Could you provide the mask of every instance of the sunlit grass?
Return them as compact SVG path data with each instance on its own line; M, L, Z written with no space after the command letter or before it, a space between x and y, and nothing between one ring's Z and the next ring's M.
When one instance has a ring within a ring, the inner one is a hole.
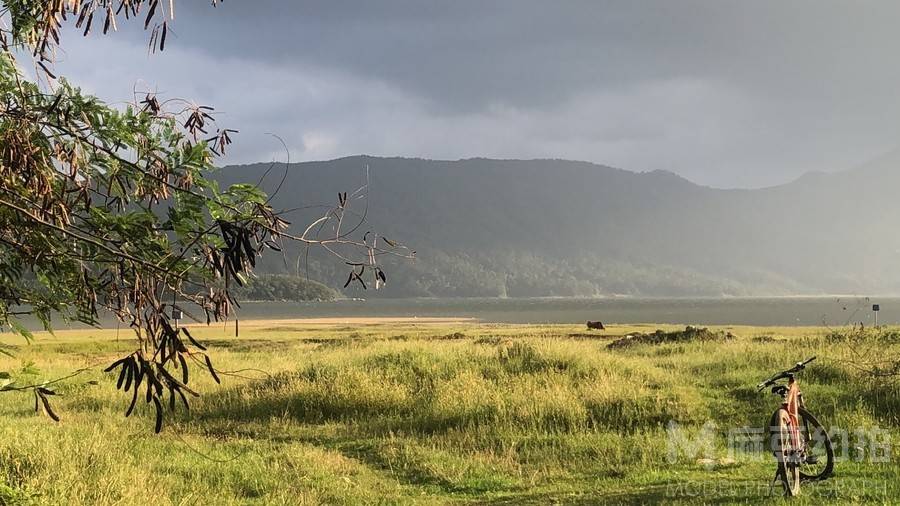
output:
M231 326L196 327L192 333L208 344L219 371L243 371L217 385L198 367L190 383L203 393L190 410L169 415L162 435L152 434L152 411L141 406L129 420L121 417L129 399L114 389L115 377L95 367L60 386L55 405L63 420L57 424L33 412L33 398L24 392L0 395L0 498L43 504L146 504L150 498L161 504L324 504L487 502L580 503L667 502L708 503L779 501L766 495L775 464L769 455L725 461L727 429L763 425L778 402L773 396L756 392L753 386L772 373L814 353L820 359L802 377L808 405L830 427L883 427L897 437L899 406L896 388L865 381L845 360L845 344L826 338L821 328L715 327L735 334L732 341L637 346L611 351L605 347L614 336L677 327L661 325L610 326L605 332L590 334L578 326L392 322L312 323L262 321L241 323L240 338ZM81 367L109 363L135 346L126 330L74 330L38 335L34 345L21 344L16 360L4 358L1 367L14 369L31 360L41 369L33 381L61 376ZM885 464L842 462L833 481L807 487L805 502L891 502L899 493L897 459ZM689 456L670 463L666 427L671 420L691 430L711 420L717 424L717 461L711 465ZM884 353L896 353L895 345L885 345Z

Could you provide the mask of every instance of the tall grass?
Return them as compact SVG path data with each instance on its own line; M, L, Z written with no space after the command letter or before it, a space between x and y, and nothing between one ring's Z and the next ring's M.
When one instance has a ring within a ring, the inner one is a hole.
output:
M696 458L669 461L666 426L673 421L690 430L712 420L718 425L717 448L723 453L728 429L763 425L779 400L752 387L765 377L811 354L820 358L801 378L808 404L829 426L882 427L897 436L900 411L896 387L891 381L875 381L845 362L845 341L818 329L729 328L734 340L636 345L609 351L607 338L590 339L568 326L426 325L297 326L248 324L239 340L214 327L196 331L211 344L220 370L261 369L252 379L229 376L221 387L195 373L202 395L188 413L175 413L160 436L151 435L152 413L140 411L127 421L120 416L126 402L113 388L114 377L94 371L64 386L58 408L64 419L57 425L32 413L30 399L18 393L0 397L0 502L54 504L145 504L150 497L159 504L300 504L417 503L458 501L559 502L757 502L765 498L750 492L729 495L727 484L768 483L775 462L763 457L710 467ZM40 336L38 344L20 349L20 360L40 362L45 378L120 355L130 345L103 331ZM839 476L871 479L886 486L885 490L829 489L825 502L881 500L898 492L896 459L887 464L849 463L838 466ZM718 483L710 494L678 494L678 484ZM606 334L625 335L637 327L611 327ZM895 343L884 343L883 354L900 352Z

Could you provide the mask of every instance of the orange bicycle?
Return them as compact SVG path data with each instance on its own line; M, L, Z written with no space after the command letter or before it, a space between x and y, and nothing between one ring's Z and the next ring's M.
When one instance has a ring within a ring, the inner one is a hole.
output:
M757 385L759 391L771 386L771 392L782 397L782 404L771 417L768 432L770 447L778 462L774 481L781 481L786 496L794 496L800 493L800 482L824 480L832 475L834 464L834 454L830 437L816 417L806 410L796 375L805 369L806 365L813 361L817 357L812 357L780 373ZM781 380L788 380L783 385Z

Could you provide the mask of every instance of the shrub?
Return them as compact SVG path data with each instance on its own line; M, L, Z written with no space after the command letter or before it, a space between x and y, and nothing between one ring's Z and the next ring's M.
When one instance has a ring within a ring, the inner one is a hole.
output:
M665 332L661 330L657 330L653 333L641 334L633 334L612 342L606 347L610 349L624 348L641 344L656 344L679 343L703 341L724 341L733 339L734 336L730 333L726 333L719 331L712 331L706 328L688 326L682 331Z

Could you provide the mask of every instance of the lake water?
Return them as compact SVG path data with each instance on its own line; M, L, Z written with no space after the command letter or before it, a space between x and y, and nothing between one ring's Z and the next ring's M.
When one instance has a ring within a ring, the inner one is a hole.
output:
M521 323L582 323L590 319L613 323L641 323L766 325L779 326L820 325L839 326L853 322L874 323L872 303L880 304L878 323L895 324L900 322L900 298L828 297L775 297L771 298L650 298L574 299L541 298L533 299L381 299L311 303L253 302L243 304L238 316L244 319L262 318L363 317L471 317L488 322Z
M236 314L239 319L285 319L339 317L469 317L492 323L544 323L581 324L588 320L598 320L608 323L664 323L690 325L839 326L861 322L870 327L874 322L872 303L880 304L878 324L900 324L900 297L865 298L861 297L761 297L756 298L635 298L579 299L543 298L521 299L472 298L464 299L381 299L299 303L279 302L245 302ZM55 318L54 329L85 328L79 323L68 324ZM116 328L116 321L109 315L101 317L101 327ZM39 330L41 325L32 318L25 318L22 323L34 330Z

